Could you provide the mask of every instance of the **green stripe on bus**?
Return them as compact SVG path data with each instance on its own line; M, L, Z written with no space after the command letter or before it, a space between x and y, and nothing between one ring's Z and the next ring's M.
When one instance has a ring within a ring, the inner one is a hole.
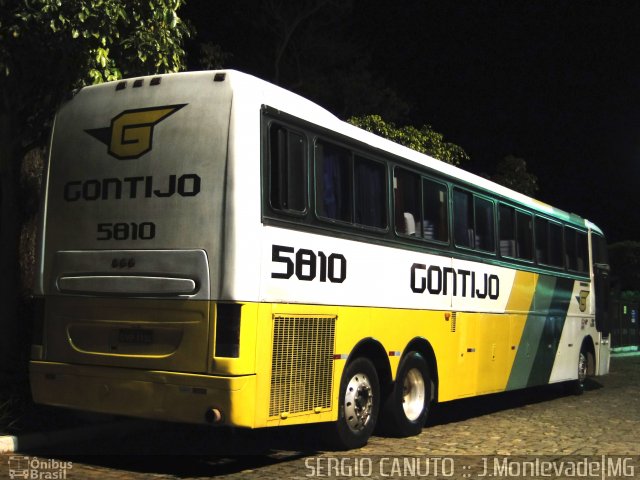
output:
M539 384L544 384L548 382L557 350L560 336L563 327L571 296L573 280L551 276L541 275L538 281L530 309L531 313L528 315L506 389L511 390Z
M556 283L549 309L544 322L544 326L534 361L533 366L528 379L527 386L542 385L548 383L556 356L570 301L573 288L573 281L565 278L558 278Z

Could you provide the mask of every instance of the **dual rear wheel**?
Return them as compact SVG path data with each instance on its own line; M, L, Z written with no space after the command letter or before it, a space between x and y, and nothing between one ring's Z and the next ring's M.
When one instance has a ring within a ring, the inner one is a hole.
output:
M343 373L340 387L338 421L330 426L330 438L334 447L342 449L352 449L364 446L376 427L379 416L380 428L385 434L401 437L419 434L428 415L431 398L431 383L427 363L418 352L409 352L403 358L399 367L396 380L386 398L382 398L379 378L374 365L368 358L359 357L348 363Z

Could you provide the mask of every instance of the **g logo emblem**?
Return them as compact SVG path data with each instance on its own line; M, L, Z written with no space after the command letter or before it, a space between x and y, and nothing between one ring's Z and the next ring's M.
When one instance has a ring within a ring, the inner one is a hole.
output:
M108 154L120 160L136 159L148 152L152 149L153 133L154 126L185 106L186 104L164 106L140 109L126 110L112 119L110 127L84 130L89 134L108 146Z
M581 312L585 312L587 307L587 299L589 295L590 292L587 290L581 290L579 296L576 296L576 300L577 299L579 304L579 308Z

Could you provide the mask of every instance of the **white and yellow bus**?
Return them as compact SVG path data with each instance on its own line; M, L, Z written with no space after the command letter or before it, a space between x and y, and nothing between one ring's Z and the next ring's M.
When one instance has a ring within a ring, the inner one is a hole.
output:
M44 303L42 318L38 319L30 367L35 402L83 410L166 420L254 428L323 422L326 436L341 449L363 446L377 425L389 435L406 436L420 433L432 403L558 382L573 382L579 389L586 376L606 374L610 365L606 308L608 268L604 235L595 225L469 173L349 125L313 103L279 87L234 70L151 76L83 88L61 107L55 119L47 171L37 290Z

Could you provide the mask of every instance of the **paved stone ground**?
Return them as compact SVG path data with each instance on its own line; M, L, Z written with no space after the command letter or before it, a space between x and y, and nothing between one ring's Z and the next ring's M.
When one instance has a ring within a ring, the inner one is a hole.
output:
M345 452L324 452L314 429L296 428L250 432L242 431L223 431L152 423L146 432L129 437L126 432L116 436L75 445L54 446L38 451L20 453L29 458L43 475L36 478L101 479L182 479L193 478L254 479L357 478L404 478L415 476L434 478L480 478L481 474L527 478L549 478L542 469L532 470L537 462L552 462L551 468L566 468L558 475L551 469L552 477L577 477L590 464L592 475L586 478L613 478L610 473L617 473L617 478L640 478L640 356L612 358L611 374L591 382L583 396L573 396L557 385L446 403L434 409L427 426L419 436L403 439L372 437L368 445L360 450ZM0 457L0 478L9 478L9 456ZM603 461L608 468L603 472L600 466ZM12 458L14 468L19 459ZM491 470L485 472L485 461Z

